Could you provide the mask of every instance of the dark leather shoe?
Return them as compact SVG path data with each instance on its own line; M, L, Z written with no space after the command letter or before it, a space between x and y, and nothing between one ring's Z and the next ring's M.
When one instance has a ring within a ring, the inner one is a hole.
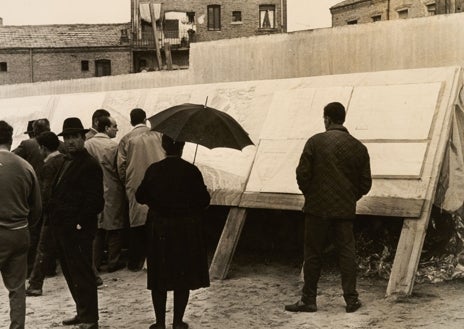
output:
M96 279L96 283L97 287L99 287L103 285L103 281L101 277L99 276L97 276Z
M307 304L300 300L296 302L296 303L288 305L285 305L285 309L286 311L295 312L316 312L317 310L317 306L314 302L314 304Z
M28 287L25 292L26 294L26 296L41 296L43 294L42 289L34 289L30 287Z
M77 316L77 315L72 318L63 320L62 323L64 325L76 325L81 323L81 321Z
M117 271L121 269L124 269L126 266L126 264L121 262L119 262L113 266L108 266L107 270L109 274L110 273Z
M188 324L184 322L179 322L181 323L173 323L173 329L187 329L189 328Z
M157 323L153 323L155 324L150 325L149 329L166 329L166 328L165 324Z
M93 323L83 323L79 324L79 329L98 329L99 327L97 322Z
M347 313L351 313L357 311L362 305L362 303L358 300L356 300L356 301L348 303L346 307L346 311Z

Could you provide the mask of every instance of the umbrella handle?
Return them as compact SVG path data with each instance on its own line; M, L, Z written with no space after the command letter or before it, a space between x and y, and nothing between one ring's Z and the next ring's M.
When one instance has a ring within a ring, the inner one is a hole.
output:
M197 153L198 148L198 144L196 144L195 153L194 154L194 158L192 164L195 164L195 161Z

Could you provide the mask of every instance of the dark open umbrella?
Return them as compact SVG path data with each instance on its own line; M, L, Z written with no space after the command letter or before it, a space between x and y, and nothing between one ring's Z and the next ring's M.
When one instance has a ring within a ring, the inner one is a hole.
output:
M236 120L226 113L204 105L187 103L174 106L160 112L148 119L151 125L151 129L165 134L176 140L181 141L196 143L211 149L219 147L231 148L241 150L245 147L253 144L247 133Z

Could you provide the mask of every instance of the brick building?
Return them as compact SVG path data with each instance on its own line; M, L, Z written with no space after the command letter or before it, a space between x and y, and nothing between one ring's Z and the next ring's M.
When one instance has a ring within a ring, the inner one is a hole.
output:
M62 25L14 26L0 26L0 84L9 84L66 79L83 78L110 75L126 74L131 72L130 44L126 32L120 32L130 30L130 23L124 24L84 24Z
M0 84L9 84L126 74L145 70L158 69L158 55L163 68L167 66L165 50L169 50L174 68L186 68L189 64L189 53L190 43L285 32L287 31L287 0L171 0L163 2L159 0L131 0L131 22L118 24L89 24L10 26L3 26L0 17ZM156 32L158 47L156 47L154 33ZM152 16L157 24L152 24Z
M151 0L131 0L131 13L134 67L135 71L147 67L151 68L156 67L155 45L153 35L153 28L150 17L154 16L157 22L156 27L158 35L159 46L162 57L165 42L169 42L173 62L181 65L188 65L188 50L190 42L198 42L251 36L263 34L280 33L287 31L287 0L172 0L162 2L158 0L154 1L152 13L149 4Z
M403 19L429 16L439 14L446 14L460 12L464 10L464 0L345 0L331 7L330 9L332 16L332 26L336 26L367 23L385 20Z

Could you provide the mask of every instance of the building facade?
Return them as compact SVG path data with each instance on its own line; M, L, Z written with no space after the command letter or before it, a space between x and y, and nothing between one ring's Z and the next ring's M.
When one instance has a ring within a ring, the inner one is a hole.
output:
M163 63L166 59L164 55L165 44L169 43L173 63L183 66L188 65L188 50L191 42L200 42L251 36L265 34L282 33L287 31L287 0L188 0L171 0L162 2L158 0L131 0L131 21L132 25L131 36L133 43L132 51L135 71L146 69L150 70L157 67L157 62L155 50L155 41L153 29L156 29L158 45ZM152 16L156 21L156 27L152 23Z
M464 10L464 0L346 0L335 5L330 8L332 16L332 26L337 26L368 23L379 21L422 17L440 14L445 14L461 12Z
M93 77L109 75L126 74L131 72L131 57L129 40L124 37L124 32L130 28L130 23L124 24L84 24L62 25L14 26L0 26L0 84L8 84Z
M118 24L89 24L10 26L3 26L0 17L0 84L10 84L93 77L124 74L169 68L168 61L172 63L172 69L188 68L190 43L287 32L287 0L170 0L163 2L159 0L131 0L131 22ZM153 19L157 24L152 24Z

